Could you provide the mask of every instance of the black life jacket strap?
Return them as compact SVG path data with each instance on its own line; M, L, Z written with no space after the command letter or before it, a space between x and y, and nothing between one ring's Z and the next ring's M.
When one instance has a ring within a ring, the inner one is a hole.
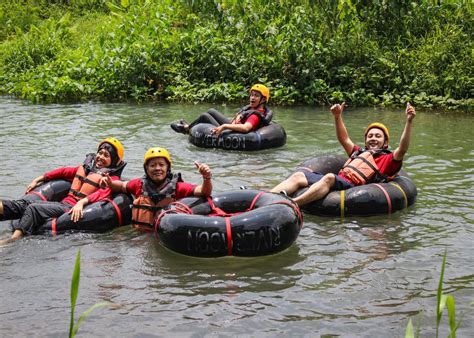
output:
M372 165L372 163L365 158L361 156L356 156L356 157L352 159L356 160L354 159L359 159L363 161L366 164L376 173L378 173L379 172L377 168ZM346 167L350 167L353 168L353 167L349 165L351 164L347 165Z
M72 193L72 195L79 198L84 198L88 196L86 195L83 193L82 193L79 191L72 189L71 188L70 193Z
M351 169L356 172L356 173L362 177L363 177L366 182L368 181L368 178L365 176L367 175L365 175L355 167L351 166L352 165L347 165L346 167Z
M150 210L154 212L158 211L162 209L162 207L155 206L143 205L132 205L132 208L135 209Z

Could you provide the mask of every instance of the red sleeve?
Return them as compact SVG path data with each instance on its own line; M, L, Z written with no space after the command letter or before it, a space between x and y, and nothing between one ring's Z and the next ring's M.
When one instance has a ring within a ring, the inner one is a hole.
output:
M389 153L391 154L385 154L375 158L375 161L381 173L388 176L392 176L400 170L402 165L402 161L398 161L393 158L393 153Z
M194 192L194 188L195 189L197 185L189 183L183 182L179 182L177 183L176 192L176 198L177 200L185 197L193 196Z
M358 145L354 144L354 146L352 150L351 155L351 157L353 153L360 150L360 147Z
M107 187L108 188L102 188L87 196L89 203L90 204L106 199L110 198L111 196L111 189ZM111 176L112 181L119 180L119 176Z
M260 116L256 114L251 114L245 122L246 123L250 123L252 126L252 131L257 129L260 123L261 118Z
M79 166L75 167L63 167L47 172L43 175L46 182L47 181L48 181L56 179L63 179L72 182L77 171L79 167Z
M137 197L139 196L142 190L142 180L139 178L135 178L137 179L133 179L127 182L126 186L126 190L131 194Z

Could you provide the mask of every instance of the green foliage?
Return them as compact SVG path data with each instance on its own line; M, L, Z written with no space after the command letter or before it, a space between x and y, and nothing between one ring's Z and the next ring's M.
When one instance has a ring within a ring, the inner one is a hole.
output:
M80 279L80 249L77 254L76 259L75 265L71 282L71 290L70 294L71 304L71 310L69 332L69 338L75 337L80 325L86 317L90 315L93 310L97 308L106 306L110 306L112 304L105 302L101 303L97 303L92 306L83 313L80 317L77 322L75 322L74 315L75 307L78 295Z
M92 12L106 12L107 8L105 4L106 0L25 0L20 1L2 1L0 4L0 42L8 38L29 30L32 25L37 25L42 21L49 18L59 18L63 16L66 11L73 12L77 16L88 14Z
M443 294L443 285L444 273L446 262L447 253L446 250L443 259L437 293L437 311L436 332L437 332L436 336L438 337L439 327L441 320L443 311L446 307L448 314L448 319L450 330L450 338L456 338L456 331L461 322L461 320L456 324L455 309L455 303L453 295L447 295Z
M445 251L443 258L437 292L436 319L436 337L440 336L439 335L439 329L444 309L446 308L448 313L448 322L450 330L449 338L456 338L456 332L461 323L464 313L457 323L456 319L455 300L453 295L447 295L443 293L443 284L445 268L446 265L447 251ZM410 319L407 325L405 336L405 338L412 338L421 336L418 328L416 336L413 329L412 319Z
M24 6L1 7L0 23L8 21L7 28L0 32L4 40L0 49L0 91L35 101L125 100L222 101L243 101L247 95L246 91L254 82L263 82L271 87L273 104L325 104L344 99L354 105L400 105L408 100L418 106L469 109L473 108L472 89L473 70L472 61L472 4L466 1L446 2L423 1L419 2L343 0L332 1L312 0L289 1L237 0L187 0L178 2L167 0L55 1L48 7L40 0L28 0ZM16 20L6 20L14 15ZM27 12L33 15L18 15Z
M412 320L410 319L407 325L407 326L405 334L405 338L413 338L415 337L413 327Z

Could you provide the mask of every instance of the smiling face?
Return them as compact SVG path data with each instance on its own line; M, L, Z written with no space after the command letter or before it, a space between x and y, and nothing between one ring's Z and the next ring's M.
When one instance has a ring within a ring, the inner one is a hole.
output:
M250 102L250 106L255 109L256 107L257 109L260 105L260 104L264 103L265 99L260 92L253 90L250 93L250 99L249 97Z
M112 159L110 153L106 149L102 148L96 153L95 160L95 165L97 169L107 168L111 166L112 162Z
M372 128L367 132L365 142L366 147L370 150L375 150L384 148L388 145L386 142L386 138L383 131L381 129L377 128Z
M155 183L160 183L164 181L166 179L169 168L169 164L165 158L161 157L157 157L151 159L146 162L145 167L146 173L149 178Z

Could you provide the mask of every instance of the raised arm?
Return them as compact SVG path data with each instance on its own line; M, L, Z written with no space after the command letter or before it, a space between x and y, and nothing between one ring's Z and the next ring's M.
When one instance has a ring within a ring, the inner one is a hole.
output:
M203 182L202 184L197 186L194 190L194 195L197 196L210 196L212 192L212 180L211 182L212 173L208 165L206 164L202 164L196 161L195 164L199 172L202 176L203 178Z
M403 160L404 156L408 150L411 138L412 127L413 123L413 119L415 118L416 114L415 108L408 102L405 110L406 114L406 121L405 125L400 141L399 146L394 150L393 154L393 158L398 161Z
M349 137L349 135L343 121L342 117L342 113L345 107L345 101L341 104L337 104L333 105L330 109L334 117L335 121L336 133L338 140L344 149L346 153L350 156L354 147L354 144Z

